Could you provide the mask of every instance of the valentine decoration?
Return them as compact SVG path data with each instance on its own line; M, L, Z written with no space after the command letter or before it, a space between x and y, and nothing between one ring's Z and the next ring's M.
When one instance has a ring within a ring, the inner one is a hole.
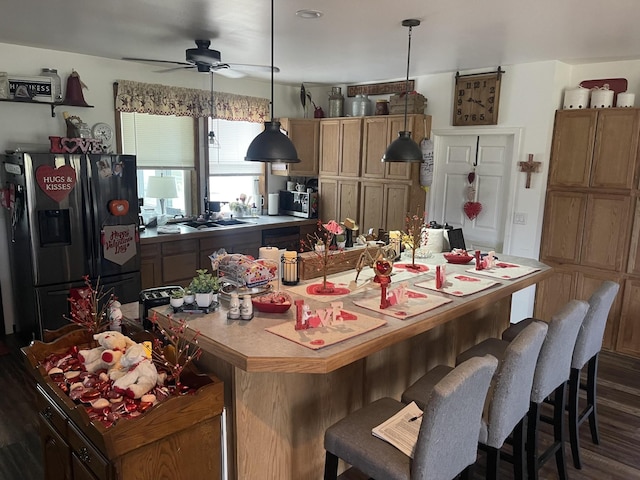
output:
M475 201L476 193L476 189L474 185L475 179L476 177L475 168L468 174L467 178L469 185L467 188L467 201L463 204L463 209L466 215L470 220L474 220L478 216L482 210L482 206L480 202Z
M390 276L392 272L393 266L392 262L386 258L380 253L374 264L374 269L375 275L374 282L379 283L381 287L381 293L380 308L384 309L392 305L387 297L387 288L391 281Z
M419 268L415 263L416 250L424 244L426 245L428 238L428 229L424 227L426 222L425 219L426 214L424 211L421 216L417 213L412 215L407 214L405 221L406 223L406 231L402 235L402 242L405 248L406 249L410 249L412 253L412 263L405 268L417 269Z
M131 224L129 225L123 225L107 226L103 227L102 235L103 251L105 259L117 264L122 265L135 256L136 252L135 231L135 225Z
M340 256L331 252L331 250L341 252L343 249L338 249L333 245L335 236L343 234L343 229L335 220L331 220L325 224L318 220L318 231L312 234L307 234L307 240L302 240L303 247L306 247L316 253L316 257L315 262L319 271L322 271L323 276L322 287L316 289L316 294L330 294L334 291L334 287L327 282L327 270L330 264L341 261Z
M531 184L531 173L538 173L541 162L533 162L533 154L529 154L527 162L519 162L520 172L526 173L527 177L526 176L526 181L525 188L529 189Z
M66 198L74 188L77 180L76 175L76 171L69 165L64 165L58 168L54 168L48 165L42 165L36 169L35 173L37 182L42 191L53 200L59 203Z
M105 149L101 139L69 137L49 136L50 144L50 153L74 153L78 152L83 153L104 153Z
M107 315L110 306L116 299L112 292L112 289L105 291L103 285L100 284L100 279L97 279L94 286L88 275L84 275L85 287L71 289L68 299L70 303L70 317L64 317L68 320L83 327L93 334L99 333L107 329L109 322Z

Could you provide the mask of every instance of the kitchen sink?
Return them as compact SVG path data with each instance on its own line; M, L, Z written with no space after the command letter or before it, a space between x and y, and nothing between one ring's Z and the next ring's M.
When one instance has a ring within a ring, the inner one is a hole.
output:
M190 222L185 222L184 225L194 228L199 229L205 228L218 227L219 225L212 221L188 221Z
M246 222L232 218L228 219L223 219L214 221L213 223L219 225L223 226L234 225L242 224L246 223Z

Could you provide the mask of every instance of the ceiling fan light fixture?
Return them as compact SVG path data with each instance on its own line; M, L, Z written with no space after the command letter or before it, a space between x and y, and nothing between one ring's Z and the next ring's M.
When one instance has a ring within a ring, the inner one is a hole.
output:
M281 125L279 121L274 120L273 109L274 111L274 104L273 100L274 96L274 0L271 0L271 106L271 121L265 122L263 132L256 136L249 146L245 157L245 161L252 161L272 163L300 163L296 149L291 141L281 130Z
M409 28L406 78L404 95L405 97L404 120L404 129L399 134L398 138L391 143L387 148L381 160L383 162L421 162L423 158L421 149L411 137L411 132L407 130L408 91L410 62L411 42L412 28L421 24L420 20L414 19L407 19L402 21L402 25Z

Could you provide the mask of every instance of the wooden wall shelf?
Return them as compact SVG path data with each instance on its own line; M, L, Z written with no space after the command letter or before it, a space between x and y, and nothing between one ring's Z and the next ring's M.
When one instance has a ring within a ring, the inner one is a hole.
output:
M51 117L56 117L55 110L56 106L65 106L83 108L95 108L91 105L80 106L82 105L74 105L62 103L46 102L27 100L5 99L0 99L1 102L8 102L24 104L47 105L49 105L51 109Z

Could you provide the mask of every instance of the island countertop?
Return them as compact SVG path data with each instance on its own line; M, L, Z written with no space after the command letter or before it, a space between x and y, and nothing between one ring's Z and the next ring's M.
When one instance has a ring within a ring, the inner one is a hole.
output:
M451 298L451 302L419 315L403 320L367 310L352 303L365 295L371 296L371 291L355 294L340 298L346 310L363 313L371 317L386 319L386 325L335 344L314 350L268 332L265 328L285 322L295 322L295 305L283 314L266 314L255 311L253 320L247 321L226 319L228 301L222 297L219 308L211 314L174 314L173 318L185 318L193 332L199 331L199 344L203 350L247 372L316 373L328 373L368 356L389 346L408 339L469 313L492 305L522 289L539 282L551 274L551 268L532 259L500 255L501 260L537 268L536 272L514 280L499 280L497 285L472 295L457 297L417 288L419 290ZM415 283L432 277L436 264L443 263L442 254L434 254L433 258L420 261L431 265L430 272L416 277L408 283L410 287ZM166 325L166 315L174 312L170 306L155 308L162 324ZM461 273L473 266L447 264L447 274ZM322 305L316 300L291 294L293 298L303 298L313 309ZM317 279L301 283L318 283Z

